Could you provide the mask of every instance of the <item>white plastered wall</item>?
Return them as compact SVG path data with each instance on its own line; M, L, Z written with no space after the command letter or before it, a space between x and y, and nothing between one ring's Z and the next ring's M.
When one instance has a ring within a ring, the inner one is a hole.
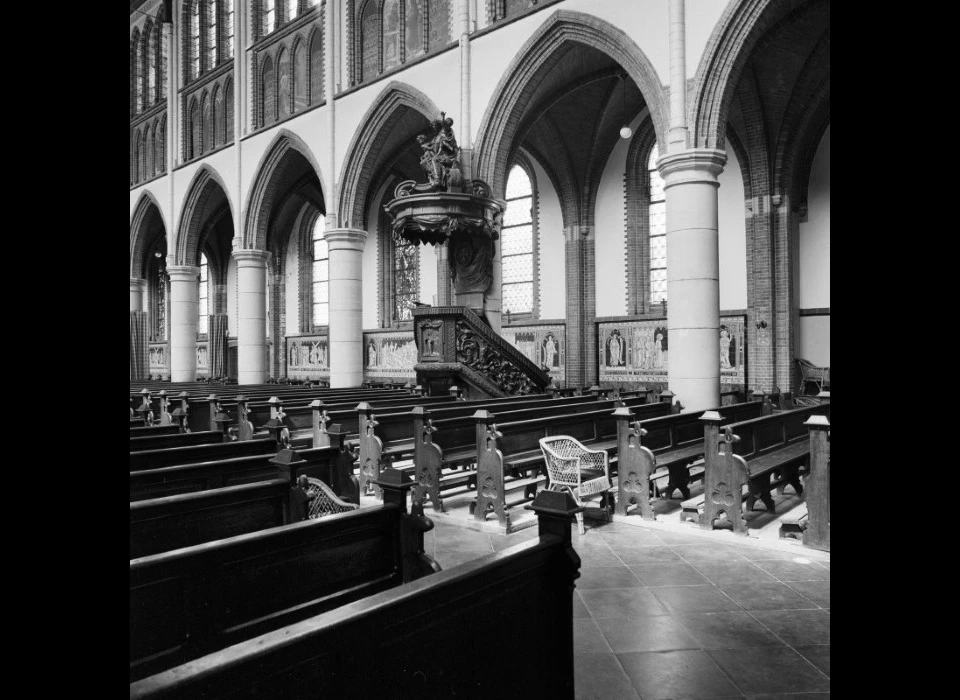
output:
M732 148L726 148L728 161L719 177L718 201L719 209L718 235L719 241L719 277L720 309L724 310L747 309L746 245L744 189L740 165Z
M299 309L300 292L299 287L299 243L297 234L293 234L288 244L285 260L284 284L286 331L286 335L296 335L299 331L300 324Z
M808 192L808 206L807 221L799 224L799 305L801 309L830 308L830 127L828 126L812 162ZM830 366L830 315L825 315L800 316L796 347L798 356L806 359L820 366Z
M565 241L563 233L563 223L559 197L551 181L539 163L532 161L538 197L537 221L538 225L538 262L540 319L559 319L566 317L565 282Z

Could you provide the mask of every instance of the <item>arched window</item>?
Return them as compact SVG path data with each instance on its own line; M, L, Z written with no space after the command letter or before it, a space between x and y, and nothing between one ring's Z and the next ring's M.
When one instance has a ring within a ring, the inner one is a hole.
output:
M203 334L207 333L209 310L208 302L209 296L208 262L205 254L201 253L200 260L199 292L198 295L199 303L198 326L198 333Z
M214 90L214 107L213 120L214 124L213 139L214 147L221 146L224 142L224 116L223 93L218 84Z
M201 126L200 107L195 98L191 103L190 112L190 123L191 127L190 138L190 148L189 159L198 157L202 152L202 143Z
M514 165L509 173L506 190L507 203L500 240L502 271L502 309L504 313L518 314L533 312L533 220L532 216L533 192L529 174L519 165Z
M130 54L131 62L131 80L133 88L132 92L132 96L135 114L140 112L143 108L143 92L139 50L140 48L140 36L139 29L135 29L131 41L131 50Z
M262 99L262 125L271 124L276 118L276 87L274 79L273 63L271 56L266 56L263 61L261 85Z
M234 56L234 0L226 0L226 6L224 18L224 54L226 59L232 59Z
M328 246L323 236L325 229L325 219L321 214L318 218L313 231L313 257L312 282L313 302L312 317L314 326L326 326L329 322L329 299L328 295L329 263Z
M278 105L278 117L283 118L290 115L291 111L290 58L289 52L281 48L277 61L278 79L278 91L277 95Z
M154 172L154 154L152 134L149 124L145 129L142 149L145 155L145 166L142 174L144 179L150 178Z
M159 78L159 95L160 99L166 99L167 81L167 53L166 42L163 41L163 35L162 22L158 21L156 28L157 58Z
M313 33L310 45L310 93L309 98L310 104L319 104L323 99L323 33L320 29Z
M383 7L383 71L400 64L400 21L399 0L384 0Z
M303 41L297 43L294 54L294 64L293 68L294 76L294 112L299 111L308 105L307 91L307 63L306 50Z
M275 0L264 0L263 7L263 35L267 35L276 29L276 15Z
M141 135L138 130L135 135L134 157L133 159L134 163L133 172L133 182L136 183L140 181L141 174L139 166L140 158L140 153L142 144L141 139Z
M156 134L156 162L157 170L161 173L166 172L166 116L164 115L159 124Z
M361 68L359 80L368 80L376 76L379 72L379 18L376 0L368 0L364 8L361 23Z
M297 10L298 0L286 0L286 21L291 21L296 18L297 14Z
M146 83L145 103L148 107L156 102L156 51L155 42L152 31L145 31L143 39L144 43Z
M191 10L190 25L190 57L189 61L190 71L190 79L197 79L200 75L200 0L194 0Z
M225 131L225 137L224 142L227 143L232 141L234 137L234 102L233 85L232 81L228 81L225 90Z
M663 182L656 165L659 154L656 143L652 150L648 161L649 185L649 228L650 258L650 292L651 304L657 304L667 300L667 262L665 216L665 199Z
M206 0L206 41L207 63L208 69L215 67L218 63L218 0Z
M203 120L202 129L201 150L209 150L212 146L213 124L212 118L211 105L208 94L204 92L202 98L202 112Z
M449 26L449 21L450 3L446 0L429 0L428 10L429 38L429 50L432 51L447 45L451 41Z
M394 321L407 321L412 320L412 309L419 296L419 246L415 243L411 243L399 236L394 234L393 239L394 248L393 253L393 307L392 312Z
M422 11L422 0L405 0L406 4L405 9L405 61L410 59L424 52L424 43L423 39L424 19Z

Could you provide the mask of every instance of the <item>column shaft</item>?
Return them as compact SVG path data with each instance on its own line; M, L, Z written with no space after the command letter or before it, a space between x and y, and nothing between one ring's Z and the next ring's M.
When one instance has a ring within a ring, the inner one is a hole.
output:
M238 306L238 331L237 335L238 361L238 385L263 383L267 377L266 336L266 265L270 255L267 251L243 249L234 251L233 255L237 262Z
M362 292L362 253L368 232L357 229L329 229L323 234L328 244L329 261L329 359L331 388L359 387L363 380Z
M146 288L146 279L130 278L130 311L144 311L144 292Z
M196 380L196 347L198 320L198 288L199 268L194 266L168 265L167 269L170 279L170 362L171 382L191 382Z
M718 406L720 402L719 323L718 178L726 159L725 153L712 149L692 149L660 158L658 165L664 181L666 212L668 335L668 385L688 412Z

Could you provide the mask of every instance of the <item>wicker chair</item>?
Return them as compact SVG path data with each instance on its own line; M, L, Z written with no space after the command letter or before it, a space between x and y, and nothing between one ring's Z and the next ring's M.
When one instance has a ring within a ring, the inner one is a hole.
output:
M606 450L590 450L570 436L553 436L539 439L539 443L547 467L550 489L569 491L578 504L582 506L582 498L594 494L604 494L611 486L608 456ZM577 512L578 532L584 535L583 513Z
M308 477L310 487L308 493L315 495L311 502L308 514L308 519L314 519L343 512L347 512L360 509L359 505L342 501L325 483L316 478Z
M812 382L817 388L816 394L824 390L824 388L830 386L830 378L829 367L820 367L815 365L807 360L800 358L795 358L801 374L801 389L805 388L807 382Z

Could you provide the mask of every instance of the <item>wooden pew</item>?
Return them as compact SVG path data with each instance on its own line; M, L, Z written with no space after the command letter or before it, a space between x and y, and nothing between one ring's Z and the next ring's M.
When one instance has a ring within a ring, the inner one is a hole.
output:
M234 442L139 451L129 453L130 472L176 465L261 454L276 453L281 447L274 438L241 442ZM309 439L291 441L290 447L295 449L309 446Z
M384 504L325 518L305 521L130 560L130 673L132 681L199 656L439 570L439 566L424 553L423 534L434 527L429 518L406 513L406 492L412 484L402 475L385 473L380 485L386 495Z
M543 471L543 459L539 444L539 438L556 435L569 435L592 449L604 449L611 457L617 453L617 420L609 406L602 409L515 421L501 422L489 411L478 411L475 415L475 450L477 467L476 482L477 495L471 510L475 520L484 522L489 511L494 513L501 528L508 533L522 524L511 516L511 509L529 500L533 488L544 478L530 474ZM635 409L641 416L667 415L672 409L668 402L637 405ZM603 507L612 512L615 500L612 492L603 495ZM512 475L519 477L512 481L507 478ZM523 497L515 496L523 488ZM418 473L418 483L424 483ZM436 445L432 445L434 451L437 455Z
M746 511L752 511L755 500L761 500L770 514L776 511L770 492L772 488L789 482L800 495L803 491L799 478L800 469L809 461L809 437L804 422L813 415L824 415L829 418L829 404L772 413L768 416L730 424L725 427L721 446L720 429L722 417L714 412L706 412L700 419L704 425L705 471L704 479L705 495L683 501L681 519L697 519L700 507L704 509L698 520L702 529L713 529L721 513L725 514L736 534L747 535L747 524L743 517L742 501L746 500Z
M330 432L334 442L328 447L296 450L282 450L277 454L270 453L229 459L177 465L141 471L130 472L130 501L158 498L278 478L278 463L287 463L294 459L304 460L296 472L323 480L342 500L359 504L359 489L356 477L351 473L354 457L345 444L345 433Z
M163 435L153 435L142 437L130 437L130 451L132 452L198 445L216 444L224 442L224 434L218 431L203 431L201 432L181 433L177 432Z
M180 433L180 428L177 424L149 426L143 426L138 418L138 425L131 424L130 431L130 438L134 438L147 436L164 435L172 435Z
M667 476L668 483L660 491L660 497L670 498L674 490L679 490L684 498L690 498L689 485L693 479L702 478L703 466L692 466L704 456L703 426L699 418L706 412L700 411L671 415L638 421L629 408L618 408L615 412L618 424L618 439L617 460L618 484L617 515L627 515L630 505L637 505L643 518L647 520L656 519L649 501L650 483ZM720 415L724 424L768 415L772 412L769 405L760 400L745 403L728 405L710 409Z
M569 494L542 492L532 504L539 520L539 537L453 568L384 591L240 643L130 684L130 700L165 698L304 698L308 697L353 698L549 697L572 698L574 693L573 612L573 582L579 575L580 559L572 548L570 521L578 509ZM338 566L317 566L315 575L323 584ZM482 660L491 649L496 649L496 663ZM297 580L315 581L296 572ZM272 586L262 598L271 600Z
M802 538L803 545L820 550L830 551L830 422L825 416L813 415L805 423L809 430L810 450L810 471L803 481L805 502L781 518L780 537Z

